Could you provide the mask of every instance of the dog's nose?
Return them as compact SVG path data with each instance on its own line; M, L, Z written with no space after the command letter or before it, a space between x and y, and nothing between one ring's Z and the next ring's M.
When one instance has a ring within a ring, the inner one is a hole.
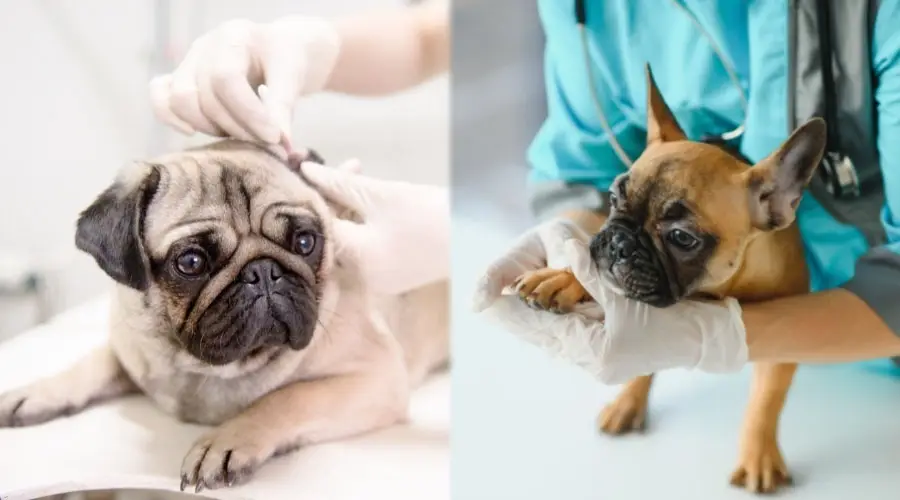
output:
M257 285L264 283L274 284L284 276L284 271L280 265L273 259L265 258L252 261L241 270L239 278L243 283Z
M614 256L618 259L624 259L633 255L637 247L635 239L631 235L619 232L612 236L611 241L611 249Z

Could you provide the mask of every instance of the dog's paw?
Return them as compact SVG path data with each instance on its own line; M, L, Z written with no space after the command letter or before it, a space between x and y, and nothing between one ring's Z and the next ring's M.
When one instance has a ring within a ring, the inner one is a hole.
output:
M618 435L633 431L643 431L645 427L648 402L647 394L634 394L624 390L614 401L606 406L599 414L597 420L597 426L599 431L606 434Z
M181 471L181 490L185 491L186 487L193 486L196 494L205 489L217 489L244 483L274 454L275 449L264 434L264 430L235 422L227 423L196 441L183 460Z
M527 303L532 308L560 313L571 312L576 305L591 298L569 269L558 269L546 268L525 273L517 279L513 285L519 297Z
M62 416L67 416L75 413L80 410L80 405L75 404L66 394L53 389L52 384L44 383L36 383L31 385L0 394L0 427L22 427L40 424Z
M742 487L752 493L772 493L782 486L787 486L793 482L779 449L777 441L774 437L765 437L761 436L745 440L743 449L740 455L738 466L731 476L730 482L733 486Z

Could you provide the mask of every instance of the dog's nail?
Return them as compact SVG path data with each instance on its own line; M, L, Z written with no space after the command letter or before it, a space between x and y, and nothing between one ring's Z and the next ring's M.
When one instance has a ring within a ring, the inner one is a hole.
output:
M188 479L186 474L183 474L181 477L180 487L180 491L184 492L188 484Z
M204 488L204 483L202 479L199 479L195 487L195 493L199 494Z

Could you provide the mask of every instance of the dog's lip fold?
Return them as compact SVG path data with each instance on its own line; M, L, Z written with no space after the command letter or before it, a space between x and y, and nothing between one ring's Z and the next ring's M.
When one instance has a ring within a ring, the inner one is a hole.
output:
M598 269L602 271L630 298L655 307L668 307L677 302L678 292L677 280L672 276L667 266L663 265L661 258L650 237L641 227L629 219L623 218L610 218L607 223L593 238L590 245L591 257ZM637 244L636 252L641 252L633 258L643 262L640 266L629 265L632 277L638 276L636 281L640 281L642 269L652 269L657 279L648 278L645 284L650 286L641 287L635 280L628 280L632 286L627 286L616 271L617 265L621 266L618 260L612 259L606 254L612 235L618 232L628 232ZM661 286L652 286L655 280Z
M278 285L259 290L248 288L245 282L236 282L218 296L226 302L214 301L215 306L207 309L199 319L192 333L183 337L185 348L195 357L208 364L219 366L246 359L253 352L263 349L289 348L295 350L302 350L310 344L314 329L310 326L315 324L318 316L316 300L309 296L310 289L294 280L285 280Z

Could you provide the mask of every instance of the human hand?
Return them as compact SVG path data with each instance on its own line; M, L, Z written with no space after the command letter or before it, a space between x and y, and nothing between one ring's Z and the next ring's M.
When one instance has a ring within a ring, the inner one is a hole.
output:
M290 137L293 106L298 97L319 91L325 86L336 62L340 47L340 35L327 20L314 17L295 16L282 18L270 23L255 23L244 19L226 22L195 40L184 59L173 73L156 77L149 83L154 112L161 121L188 135L199 131L212 136L228 136L249 141L276 144Z
M534 271L548 267L565 267L564 245L568 240L573 239L586 242L589 236L570 220L559 218L543 223L531 229L517 239L510 249L489 265L477 284L473 305L475 312L481 312L500 298L504 290L514 285L517 279L527 272Z
M603 280L590 258L589 252L583 238L564 242L564 254L574 275L596 301L592 309L588 305L580 311L564 315L531 308L515 295L498 296L486 303L476 304L497 322L521 338L553 355L582 367L604 383L620 383L637 376L677 367L694 368L713 373L737 371L747 362L747 349L740 307L734 299L717 302L686 300L666 308L656 308L620 295Z
M371 289L381 293L399 294L449 277L450 227L449 193L445 188L394 181L381 180L363 175L345 167L336 169L305 161L301 167L302 175L327 199L339 205L345 206L361 216L362 223L346 220L336 220L335 231L340 245L339 252L344 252L360 265L363 278Z
M614 290L603 278L590 256L587 246L576 241L566 243L566 254L574 275L605 312L604 329L608 339L605 352L607 377L621 380L670 368L693 368L712 373L724 373L739 371L747 362L748 352L741 308L736 299L728 298L720 301L682 300L668 307L661 308L628 298Z

